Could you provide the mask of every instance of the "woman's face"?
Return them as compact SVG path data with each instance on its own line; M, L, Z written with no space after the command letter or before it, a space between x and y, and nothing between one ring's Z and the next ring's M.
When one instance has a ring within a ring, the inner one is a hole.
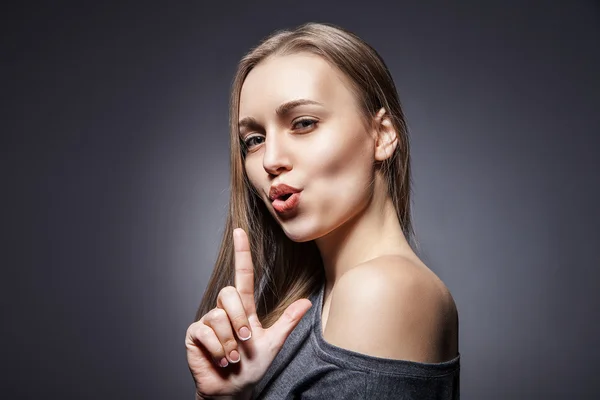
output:
M300 242L316 239L326 235L350 220L366 207L372 194L374 150L374 139L366 126L357 102L344 75L319 56L306 53L272 57L262 61L249 73L242 87L239 112L240 136L248 146L245 161L245 167L250 181L272 214L290 239ZM279 184L285 184L301 191L288 201L278 200L274 202L269 199L271 187Z

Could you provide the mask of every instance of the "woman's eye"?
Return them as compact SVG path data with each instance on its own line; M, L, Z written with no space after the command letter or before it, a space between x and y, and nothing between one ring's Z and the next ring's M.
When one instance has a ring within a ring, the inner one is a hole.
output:
M265 139L261 136L251 136L245 140L245 144L248 148L258 144L263 143L259 140L263 140Z
M293 123L293 129L298 130L304 130L309 129L315 127L318 121L313 119L309 119L305 118L297 121ZM261 135L256 135L254 136L248 136L243 142L247 150L255 146L264 143L265 137Z
M293 126L296 129L305 129L314 127L315 124L316 126L317 121L312 119L303 119L294 123Z

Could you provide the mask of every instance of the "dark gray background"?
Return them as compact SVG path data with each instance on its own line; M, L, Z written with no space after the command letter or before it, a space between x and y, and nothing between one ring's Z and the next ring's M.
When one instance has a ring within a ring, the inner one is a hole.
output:
M307 1L221 2L85 4L81 2L22 3L2 9L2 134L1 138L2 216L2 399L192 399L194 387L185 361L184 337L204 290L220 240L228 195L228 144L227 121L229 87L238 59L269 32L309 21L336 23L355 32L379 50L394 75L410 126L414 172L414 216L424 261L448 284L459 307L463 399L585 398L600 391L596 368L600 359L599 211L600 55L600 6L594 1L500 1L447 2L343 2Z

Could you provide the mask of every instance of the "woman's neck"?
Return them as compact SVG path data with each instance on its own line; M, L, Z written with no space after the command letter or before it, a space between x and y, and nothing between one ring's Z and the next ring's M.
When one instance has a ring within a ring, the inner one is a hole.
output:
M350 220L326 235L316 240L324 264L326 280L326 294L344 273L362 263L383 255L396 254L401 255L414 254L403 233L390 196L379 198L375 195L366 207Z

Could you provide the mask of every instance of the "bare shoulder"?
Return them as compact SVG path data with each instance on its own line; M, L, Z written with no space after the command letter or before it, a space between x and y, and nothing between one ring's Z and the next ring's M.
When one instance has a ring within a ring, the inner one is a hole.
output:
M331 302L324 335L326 341L339 347L365 354L380 357L430 363L436 363L450 360L458 355L458 317L455 303L448 289L438 277L424 265L404 257L395 255L381 257L362 264L345 273L336 284L331 294Z

